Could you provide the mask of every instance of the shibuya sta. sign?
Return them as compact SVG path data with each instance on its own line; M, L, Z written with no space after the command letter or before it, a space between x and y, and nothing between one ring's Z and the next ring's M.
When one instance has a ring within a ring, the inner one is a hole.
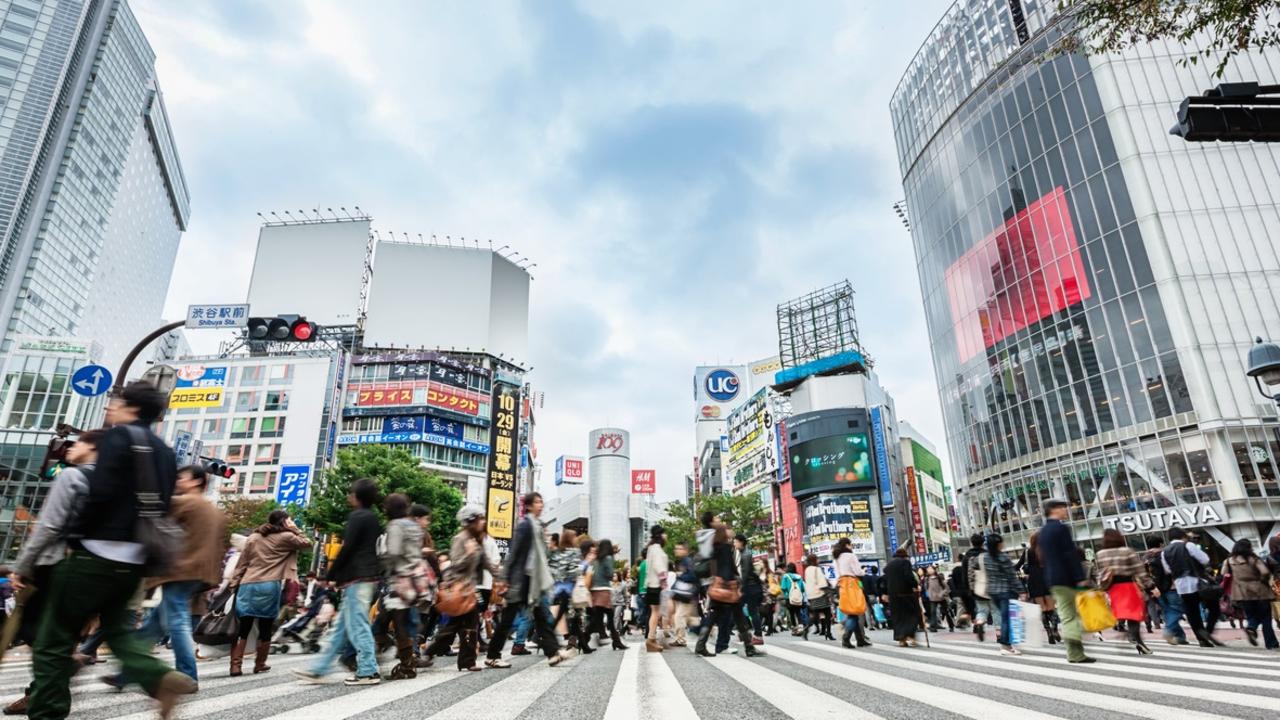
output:
M1104 527L1117 529L1124 533L1141 532L1162 532L1177 526L1186 527L1196 527L1223 524L1227 522L1227 513L1222 501L1211 502L1148 510L1108 517L1102 519Z

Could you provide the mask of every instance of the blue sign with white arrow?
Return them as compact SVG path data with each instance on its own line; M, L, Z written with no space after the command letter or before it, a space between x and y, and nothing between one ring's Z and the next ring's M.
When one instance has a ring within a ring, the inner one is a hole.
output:
M94 397L104 393L112 386L112 375L108 369L99 365L89 364L76 371L72 377L72 388L77 394L88 397Z

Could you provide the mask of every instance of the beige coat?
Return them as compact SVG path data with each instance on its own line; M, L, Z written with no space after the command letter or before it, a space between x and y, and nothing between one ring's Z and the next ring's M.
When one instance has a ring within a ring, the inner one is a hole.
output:
M226 522L225 515L212 503L199 494L174 495L171 502L170 514L183 528L185 538L183 550L169 573L164 577L156 580L156 584L194 580L203 582L207 587L214 587L220 582L222 561L225 550L224 542Z
M1244 558L1233 556L1224 563L1223 573L1231 575L1231 601L1236 602L1258 600L1271 601L1275 596L1270 584L1271 575L1264 562L1256 557Z
M311 546L311 541L301 533L285 530L266 535L255 531L248 539L237 563L235 576L232 582L233 586L252 583L282 580L297 580L297 555L299 550Z

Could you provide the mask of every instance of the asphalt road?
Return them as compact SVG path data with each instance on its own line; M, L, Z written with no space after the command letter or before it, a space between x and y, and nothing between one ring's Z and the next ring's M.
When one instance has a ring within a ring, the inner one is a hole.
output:
M444 658L416 679L363 688L341 686L345 671L332 674L333 685L299 684L288 670L305 666L312 656L274 655L270 673L229 678L224 659L202 662L200 692L183 703L177 717L216 720L466 719L485 720L633 720L822 718L924 720L951 718L1036 720L1046 718L1148 718L1188 720L1280 717L1280 652L1267 652L1239 642L1213 650L1152 643L1157 655L1141 658L1124 642L1089 643L1088 651L1101 661L1092 665L1069 665L1058 648L1026 649L1023 657L1002 657L993 643L980 645L966 635L935 636L932 649L894 647L886 631L872 632L873 649L846 650L827 640L768 637L765 658L748 660L733 653L705 660L682 648L647 654L637 639L626 652L605 649L551 669L540 656L513 657L513 669L461 674ZM115 692L98 681L110 664L88 668L73 680L73 718L80 720L155 718L152 702L137 691ZM16 697L29 678L30 663L16 658L0 666L0 701Z

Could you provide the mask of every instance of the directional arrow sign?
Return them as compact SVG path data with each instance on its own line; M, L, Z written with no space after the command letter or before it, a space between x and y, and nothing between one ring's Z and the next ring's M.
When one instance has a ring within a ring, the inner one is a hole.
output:
M108 369L99 365L89 364L76 371L72 378L72 389L78 394L83 396L92 397L105 393L112 385L112 375Z

